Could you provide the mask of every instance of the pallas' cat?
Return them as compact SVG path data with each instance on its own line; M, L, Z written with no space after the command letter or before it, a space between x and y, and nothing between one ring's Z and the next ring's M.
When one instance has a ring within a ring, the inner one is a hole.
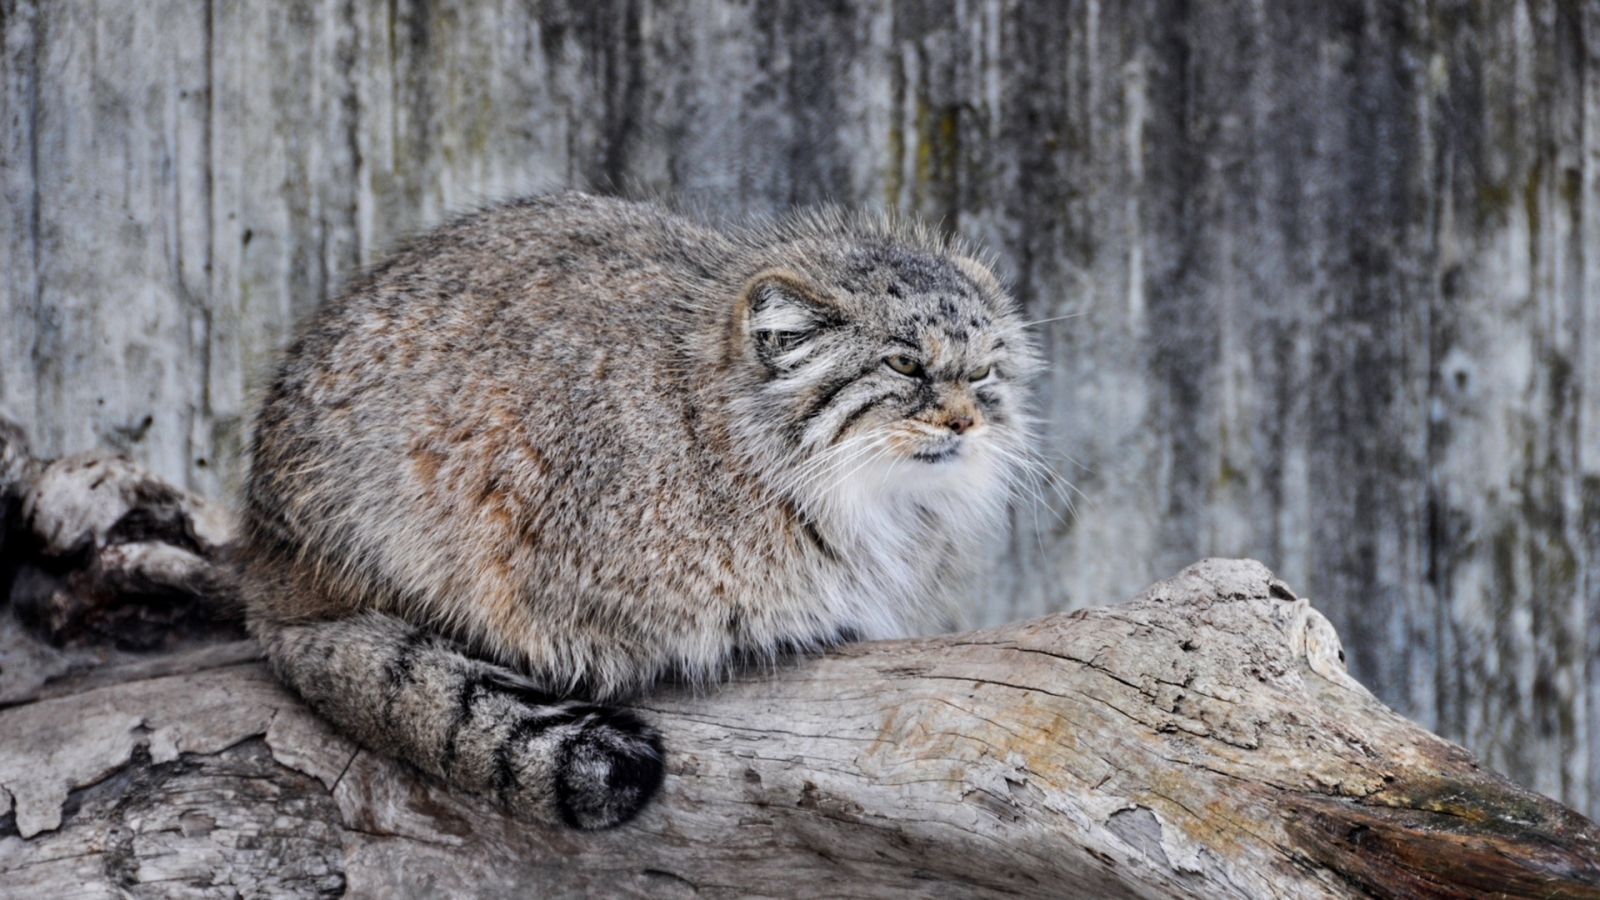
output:
M717 230L650 204L568 194L503 204L434 230L367 274L307 323L270 383L254 424L239 565L251 622L278 676L351 737L531 818L589 828L618 824L638 810L662 781L662 742L650 726L615 703L663 676L709 678L736 657L905 634L962 587L980 544L1001 527L1027 442L1022 384L1038 365L1013 303L988 267L927 230L881 217L812 213L767 226Z

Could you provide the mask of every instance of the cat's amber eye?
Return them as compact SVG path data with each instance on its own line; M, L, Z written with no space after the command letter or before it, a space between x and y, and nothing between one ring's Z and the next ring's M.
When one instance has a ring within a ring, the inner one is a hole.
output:
M975 369L968 373L968 381L975 382L981 381L988 377L991 373L992 365L985 365Z
M910 357L899 353L886 357L885 362L892 370L904 375L916 377L923 375L923 369L921 363Z

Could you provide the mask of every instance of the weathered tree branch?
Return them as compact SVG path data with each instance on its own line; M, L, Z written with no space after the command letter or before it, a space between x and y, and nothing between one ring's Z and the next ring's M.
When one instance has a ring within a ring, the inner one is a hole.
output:
M247 642L202 645L47 679L0 719L0 896L344 896L933 897L1537 897L1600 898L1600 828L1572 811L1481 769L1467 753L1394 714L1345 674L1337 638L1324 618L1256 562L1205 560L1126 604L961 635L853 646L699 691L665 687L637 704L665 733L670 773L660 798L629 826L590 835L524 823L336 736L272 680ZM123 511L76 550L86 572L111 555ZM189 580L204 595L227 591L208 561L215 547L196 540ZM131 529L143 544L195 530L191 512L180 528ZM49 466L23 503L30 523L40 521Z

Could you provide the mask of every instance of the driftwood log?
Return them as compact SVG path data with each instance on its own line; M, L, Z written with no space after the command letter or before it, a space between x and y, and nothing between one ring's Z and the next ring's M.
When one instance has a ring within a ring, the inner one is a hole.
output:
M9 524L3 555L9 596L0 655L0 897L563 897L1600 898L1600 826L1479 766L1468 753L1392 713L1345 673L1338 638L1324 618L1257 562L1204 560L1125 604L953 636L850 646L696 691L666 685L636 704L664 731L670 772L660 798L630 825L598 834L533 826L338 737L275 682L230 618L227 579L215 562L228 537L227 516L120 459L81 456L38 466L0 433L0 494Z

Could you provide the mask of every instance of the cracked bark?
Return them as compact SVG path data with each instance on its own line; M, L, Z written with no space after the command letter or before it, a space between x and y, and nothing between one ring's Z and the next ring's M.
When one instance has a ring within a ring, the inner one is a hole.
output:
M0 897L421 896L827 897L1600 898L1600 827L1484 769L1466 752L1392 713L1345 673L1339 642L1328 621L1257 562L1207 559L1124 604L959 635L858 645L741 676L701 693L666 685L635 704L664 731L670 770L661 797L630 825L600 834L560 831L510 819L488 804L347 743L272 680L250 643L206 637L93 665L93 623L145 621L125 607L156 603L152 596L49 596L72 616L42 619L77 635L53 651L69 662L28 688L3 671L10 704L0 714ZM80 459L7 480L23 498L11 535L54 523L80 572L108 572L119 541L161 541L161 533L117 528L141 502L189 512L168 518L168 538L196 531L183 495L105 489L149 477L135 466ZM50 507L63 470L112 472L93 496L119 507L77 517L77 538ZM190 566L146 571L225 595L211 545L192 541ZM61 574L39 541L24 534L6 546L30 548L67 594L89 582ZM6 662L39 625L9 632Z

